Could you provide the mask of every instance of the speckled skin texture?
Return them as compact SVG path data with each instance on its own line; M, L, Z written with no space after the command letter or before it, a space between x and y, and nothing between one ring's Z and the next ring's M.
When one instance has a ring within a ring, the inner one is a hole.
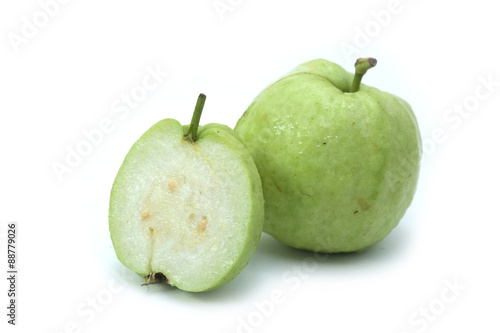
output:
M265 218L264 231L286 244L296 248L322 252L348 252L362 250L375 244L387 236L403 217L413 198L416 189L421 155L421 140L416 119L409 105L402 99L362 84L358 92L348 94L353 75L334 63L320 58L303 64L269 86L257 96L237 124L235 129L252 153L262 180L265 203Z

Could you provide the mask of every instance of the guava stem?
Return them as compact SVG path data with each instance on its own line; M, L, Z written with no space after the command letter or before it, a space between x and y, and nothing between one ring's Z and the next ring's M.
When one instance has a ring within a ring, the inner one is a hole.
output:
M194 142L198 139L197 135L198 135L197 131L198 131L199 124L203 108L205 103L206 97L202 92L198 97L197 102L195 108L187 135L186 134L186 139L188 139Z
M355 72L352 83L349 91L353 93L359 91L361 80L363 76L369 69L373 67L377 64L377 60L374 58L358 58L355 64Z

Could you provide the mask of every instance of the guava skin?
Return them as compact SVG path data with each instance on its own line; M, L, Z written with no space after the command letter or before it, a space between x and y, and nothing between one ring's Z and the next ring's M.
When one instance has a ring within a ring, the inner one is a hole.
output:
M269 86L258 95L238 122L235 129L251 152L260 174L264 193L265 211L264 231L285 244L296 248L328 253L359 251L374 245L388 235L403 217L415 194L421 157L421 139L416 118L409 104L396 96L362 84L358 92L348 93L353 76L338 65L323 59L318 59L303 64Z

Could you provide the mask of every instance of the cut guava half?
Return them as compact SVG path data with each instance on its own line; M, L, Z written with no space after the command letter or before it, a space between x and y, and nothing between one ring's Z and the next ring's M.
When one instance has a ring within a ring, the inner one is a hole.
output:
M165 119L152 126L131 148L118 172L111 191L109 215L110 236L118 259L127 267L145 278L146 284L164 282L183 290L195 292L211 290L224 285L238 275L248 263L258 244L262 231L264 216L263 198L260 177L249 152L233 131L227 126L212 123L196 129L194 137L190 127L184 126L172 119Z

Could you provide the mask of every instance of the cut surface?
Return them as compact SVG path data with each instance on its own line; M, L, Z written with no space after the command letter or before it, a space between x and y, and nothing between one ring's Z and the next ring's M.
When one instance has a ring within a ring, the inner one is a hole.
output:
M231 280L246 265L258 242L262 229L263 207L259 213L258 205L263 205L261 188L255 182L257 171L254 164L248 165L249 152L246 160L241 154L242 144L220 129L207 133L194 143L183 138L183 129L175 120L165 120L155 125L139 139L129 152L117 176L112 191L110 209L110 228L113 244L118 257L125 266L146 277L155 273L163 273L169 283L185 290L194 291L210 290Z

